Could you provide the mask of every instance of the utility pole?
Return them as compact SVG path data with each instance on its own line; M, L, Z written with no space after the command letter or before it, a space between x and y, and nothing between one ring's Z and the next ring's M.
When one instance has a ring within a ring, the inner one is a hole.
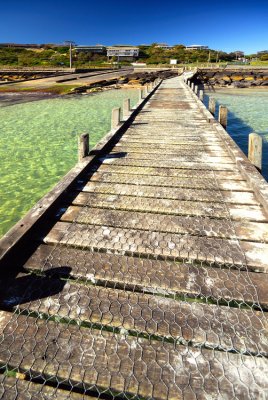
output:
M69 44L69 67L71 71L72 68L72 45L75 45L75 42L70 40L66 40L65 43L68 44Z

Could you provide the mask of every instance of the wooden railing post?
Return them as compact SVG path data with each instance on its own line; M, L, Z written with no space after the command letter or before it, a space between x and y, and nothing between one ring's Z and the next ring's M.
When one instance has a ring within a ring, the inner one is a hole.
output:
M213 116L214 114L215 116L216 106L216 100L214 98L210 97L209 100L209 110Z
M78 136L78 162L82 162L84 158L88 156L89 154L89 134L85 133Z
M129 99L125 99L123 102L123 117L127 117L130 113L131 109L130 104L130 99L128 98Z
M228 111L227 107L220 105L219 108L219 114L218 119L221 125L225 128L227 127L227 119Z
M256 166L259 171L261 171L262 167L262 137L259 135L255 133L251 133L250 135L249 133L248 152L248 159L250 160L252 164Z
M119 125L120 121L120 113L121 109L119 108L114 108L112 111L111 124L111 128L114 129Z
M199 98L203 103L204 97L204 92L205 91L201 90L199 92Z

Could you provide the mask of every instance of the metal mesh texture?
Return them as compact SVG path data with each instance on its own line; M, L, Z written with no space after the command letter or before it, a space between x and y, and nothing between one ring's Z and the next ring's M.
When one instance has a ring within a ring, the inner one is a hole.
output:
M191 92L178 77L163 83L116 146L77 183L77 191L72 193L55 217L55 225L42 241L24 266L24 271L1 286L0 337L0 397L4 399L162 399L268 399L267 350L267 263L264 257L268 232L266 215L229 155L214 125L207 122Z

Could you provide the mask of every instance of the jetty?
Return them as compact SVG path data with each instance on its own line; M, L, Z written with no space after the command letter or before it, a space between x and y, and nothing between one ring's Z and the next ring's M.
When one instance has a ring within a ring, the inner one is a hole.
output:
M130 399L134 400L151 399L268 399L268 185L261 175L233 141L224 128L205 107L199 96L181 76L155 83L142 92L138 106L131 110L128 101L124 102L123 120L118 109L113 110L112 129L88 154L86 134L81 137L80 162L17 224L0 240L0 397L4 399Z

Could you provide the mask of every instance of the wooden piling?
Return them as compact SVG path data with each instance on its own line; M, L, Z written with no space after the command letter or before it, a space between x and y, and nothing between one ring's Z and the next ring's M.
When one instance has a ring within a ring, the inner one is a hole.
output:
M198 85L196 85L194 89L195 94L198 95Z
M127 117L130 113L131 108L130 105L130 99L128 98L129 99L125 99L123 102L123 117Z
M210 97L209 100L209 107L208 107L210 112L211 112L212 115L215 115L216 105L216 100L214 98Z
M221 125L225 128L227 127L227 119L228 111L227 107L220 105L219 108L219 114L218 119Z
M204 97L204 92L205 91L201 90L199 92L199 98L203 103Z
M84 158L88 156L89 152L89 134L85 133L83 134L81 134L78 138L78 162L82 162Z
M120 110L122 109L118 108L114 108L112 111L111 124L111 128L114 129L119 125L120 121Z
M259 135L255 133L251 133L250 135L249 133L248 150L248 158L255 167L260 171L261 171L262 167L262 137Z
M194 90L194 86L195 86L193 82L191 84L191 89Z

